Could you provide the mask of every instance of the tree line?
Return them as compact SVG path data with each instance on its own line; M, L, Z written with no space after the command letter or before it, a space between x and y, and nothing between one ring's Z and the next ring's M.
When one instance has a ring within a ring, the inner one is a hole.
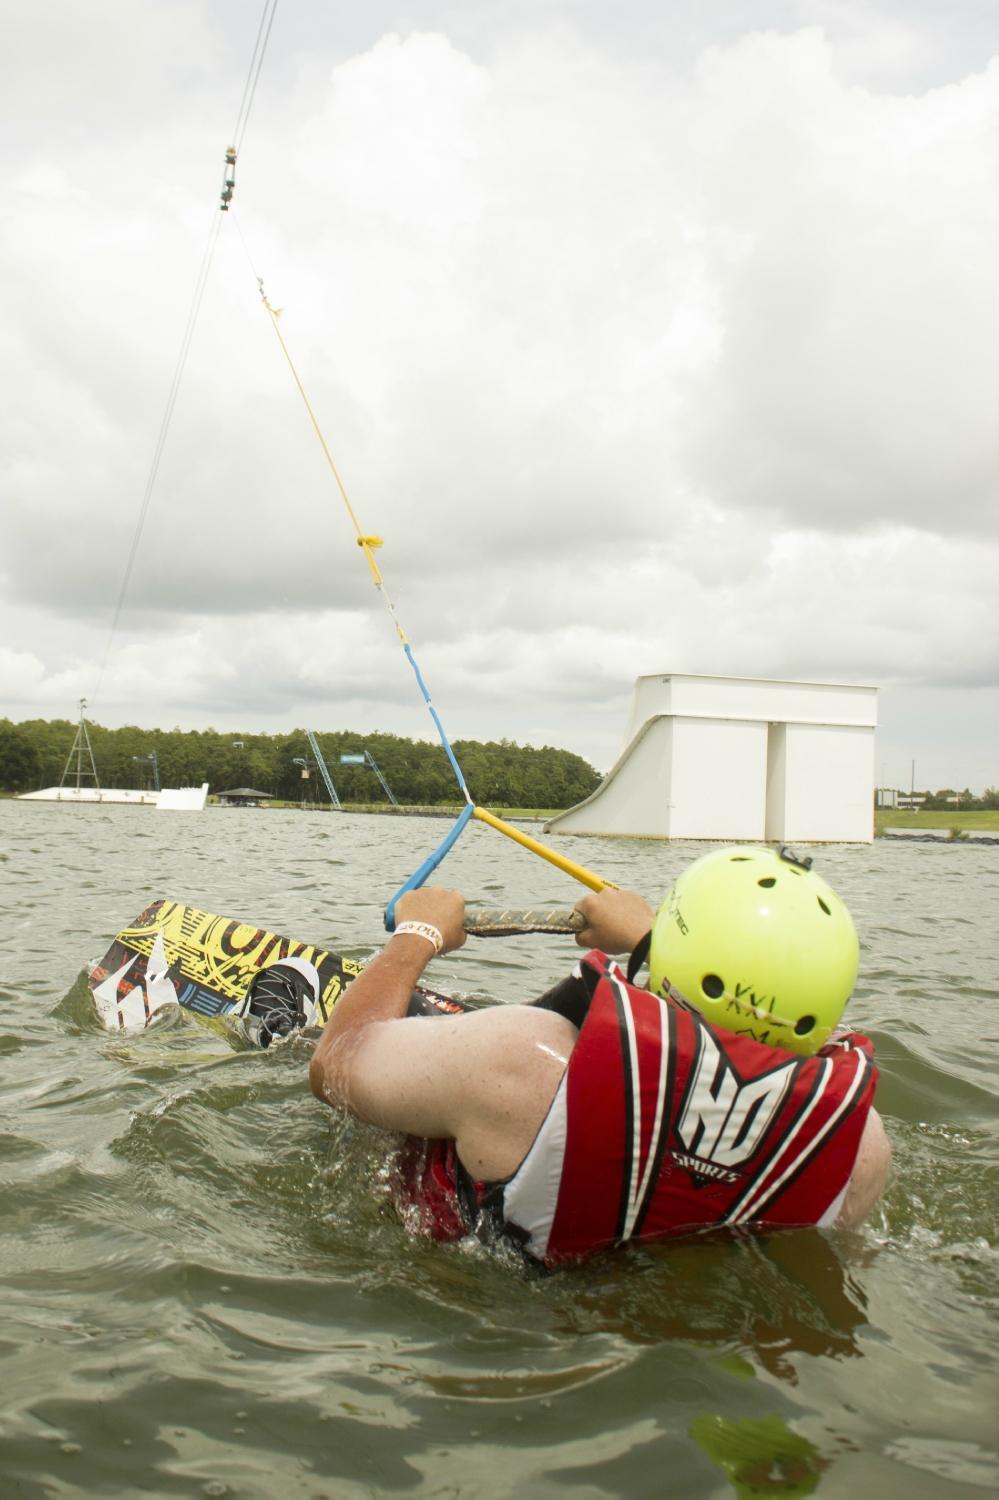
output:
M999 809L999 787L989 787L980 795L973 794L968 788L957 790L948 787L933 791L899 794L907 801L911 798L920 799L920 805L927 810L938 810L942 811Z
M109 788L153 786L153 753L163 786L192 786L207 781L213 794L247 786L282 800L324 802L330 800L303 729L275 735L214 730L145 729L131 725L112 730L91 722L89 730L100 785ZM371 804L389 800L369 765L340 764L340 755L370 753L399 803L423 806L452 805L462 800L442 746L386 733L340 731L317 733L317 740L341 802ZM474 799L482 805L548 809L567 807L591 794L601 777L583 758L561 748L521 746L511 741L486 742L454 741L454 749ZM66 719L15 722L0 718L0 790L16 793L60 784L78 726Z

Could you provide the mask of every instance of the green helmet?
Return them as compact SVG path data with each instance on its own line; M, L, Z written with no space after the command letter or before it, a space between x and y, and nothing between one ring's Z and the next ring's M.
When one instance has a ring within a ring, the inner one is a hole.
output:
M809 866L786 851L753 846L727 848L701 857L677 879L656 916L650 948L650 989L663 996L673 986L714 1025L803 1055L813 1054L825 1043L842 1015L856 980L859 942L846 905Z

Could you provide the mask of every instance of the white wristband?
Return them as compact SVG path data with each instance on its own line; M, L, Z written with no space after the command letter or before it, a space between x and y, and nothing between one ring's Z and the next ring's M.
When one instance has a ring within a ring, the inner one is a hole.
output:
M443 948L443 937L441 931L431 924L419 921L405 921L397 926L394 931L394 935L412 934L420 936L430 942L434 949L435 956L440 954Z

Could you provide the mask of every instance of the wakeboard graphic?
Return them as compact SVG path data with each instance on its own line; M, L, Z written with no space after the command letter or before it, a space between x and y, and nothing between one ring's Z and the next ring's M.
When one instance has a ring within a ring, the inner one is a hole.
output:
M312 962L320 975L320 994L312 1026L323 1026L343 989L361 972L362 964L311 944L281 936L246 922L209 913L177 901L156 900L118 934L105 956L90 969L89 985L99 1017L108 1031L135 1031L149 1025L166 1006L177 1005L205 1018L238 1015L251 980L261 969L293 955Z

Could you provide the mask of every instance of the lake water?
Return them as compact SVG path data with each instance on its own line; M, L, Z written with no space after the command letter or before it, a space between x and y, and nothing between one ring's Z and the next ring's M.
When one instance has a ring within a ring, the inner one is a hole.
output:
M896 1174L882 1209L857 1233L797 1232L739 1243L682 1244L620 1254L545 1280L478 1246L441 1247L408 1236L386 1197L384 1139L323 1109L307 1092L305 1043L263 1054L238 1050L223 1033L187 1017L140 1036L109 1036L98 1028L81 971L154 896L178 897L361 957L379 944L383 902L444 834L441 820L222 809L193 815L2 802L0 825L0 1495L474 1496L782 1496L977 1497L999 1490L997 1103L999 1071L999 848L895 843L817 850L817 865L851 904L862 937L862 977L849 1016L876 1040L882 1073L878 1098L895 1150ZM567 969L576 951L569 938L470 942L431 970L435 985L509 1001L533 996ZM465 833L441 874L486 904L571 904L580 888L492 831L476 825ZM558 846L603 875L655 898L700 847L562 838Z

